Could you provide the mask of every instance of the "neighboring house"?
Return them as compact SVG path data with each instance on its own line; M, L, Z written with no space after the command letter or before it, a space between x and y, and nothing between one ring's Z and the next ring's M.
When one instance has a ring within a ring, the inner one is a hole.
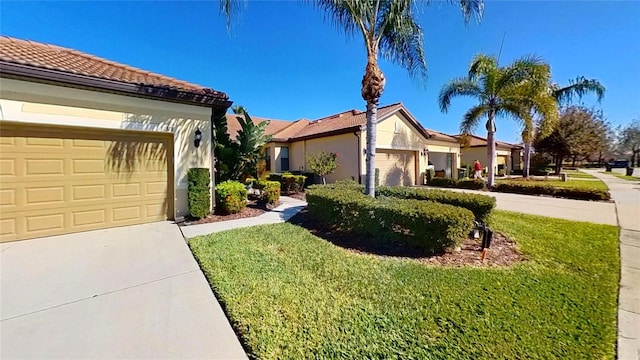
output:
M521 170L523 167L523 148L522 146L501 141L496 141L496 157L494 162L496 173L502 170L508 175L514 170ZM487 168L489 163L488 158L488 154L487 139L476 135L470 135L468 146L461 145L461 164L469 166L473 166L475 160L479 160L483 167ZM460 140L461 135L454 136Z
M57 46L0 36L0 242L179 218L188 214L187 187L187 169L194 167L211 168L211 116L225 112L231 104L224 93ZM202 137L197 145L196 134Z
M305 119L298 120L293 122L252 117L255 123L265 120L270 120L266 132L274 138L266 147L267 170L271 172L296 171L307 171L306 153L322 150L339 154L338 161L340 165L334 173L327 176L329 182L350 179L364 183L366 147L366 111L349 110L312 121ZM460 148L458 139L439 132L423 128L411 113L400 103L378 108L378 115L376 154L376 167L379 171L379 180L381 185L415 185L424 183L424 175L430 162L447 177L457 177ZM235 138L239 125L235 115L227 115L228 128L231 137Z

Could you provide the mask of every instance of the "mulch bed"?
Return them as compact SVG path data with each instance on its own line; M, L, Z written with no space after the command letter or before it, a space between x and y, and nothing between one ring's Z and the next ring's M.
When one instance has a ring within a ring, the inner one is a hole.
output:
M227 214L215 213L206 217L207 218L196 219L186 216L184 221L177 224L180 226L184 226L225 221L243 218L255 217L271 210L275 206L259 204L257 200L252 200L250 199L247 204L247 207L235 214Z
M494 232L492 243L486 255L484 262L481 261L481 244L480 240L465 239L459 251L448 252L439 254L430 254L419 248L400 243L381 242L366 235L348 233L327 225L315 219L305 209L290 219L291 223L301 226L307 229L313 234L349 251L356 253L374 255L382 257L407 258L415 260L425 264L456 267L465 266L480 266L484 267L507 266L524 260L523 256L517 249L514 242L501 233Z

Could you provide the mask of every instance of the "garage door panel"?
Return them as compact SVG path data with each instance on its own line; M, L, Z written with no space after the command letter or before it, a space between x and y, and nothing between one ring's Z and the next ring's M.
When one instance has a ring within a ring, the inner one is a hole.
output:
M379 180L381 185L396 186L406 186L415 184L415 152L411 151L395 150L382 150L380 149L376 151L376 166L379 170Z
M139 133L105 130L71 129L63 131L28 125L2 123L0 143L0 241L8 241L117 226L164 220L170 216L172 209L169 205L172 198L169 185L172 153L171 137L166 134Z

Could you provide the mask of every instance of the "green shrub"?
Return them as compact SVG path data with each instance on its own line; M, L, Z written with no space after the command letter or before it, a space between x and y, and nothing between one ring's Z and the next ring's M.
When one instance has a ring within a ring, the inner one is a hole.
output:
M222 212L230 214L237 213L246 207L247 203L247 190L243 184L237 181L228 180L217 185L215 190L216 192L216 203Z
M306 196L310 213L315 217L329 224L339 226L341 230L367 234L372 236L381 241L395 241L418 246L429 252L439 252L459 245L461 241L472 229L474 216L472 212L466 209L446 204L412 199L384 198L372 198L363 194L361 190L353 186L317 186L307 190Z
M450 188L459 188L477 190L481 190L486 188L486 184L483 180L465 179L459 180L448 178L432 178L429 184L430 186Z
M281 178L281 190L287 193L297 193L303 190L304 184L305 184L306 176L302 175L294 175L290 173L284 173Z
M261 190L261 200L272 205L276 205L278 202L280 197L281 183L274 181L259 181L257 184L259 189Z
M397 187L380 187L376 190L378 195L397 198L423 200L452 205L464 208L470 210L474 215L477 220L486 222L491 212L496 206L496 202L495 198L490 196L477 194L460 193L448 191L418 188L395 186Z
M568 188L558 187L535 181L519 181L517 182L499 182L494 186L493 191L501 192L536 195L545 195L557 197L581 200L610 200L610 195L607 190L599 189L577 188Z
M278 173L272 173L266 178L270 181L275 181L281 184L280 188L282 193L297 193L303 190L306 183L307 176L303 175L298 175L287 172L282 174Z
M191 215L196 218L201 218L205 217L209 214L211 207L211 197L209 185L210 185L210 174L208 168L190 168L187 173L188 185L188 195L189 211Z

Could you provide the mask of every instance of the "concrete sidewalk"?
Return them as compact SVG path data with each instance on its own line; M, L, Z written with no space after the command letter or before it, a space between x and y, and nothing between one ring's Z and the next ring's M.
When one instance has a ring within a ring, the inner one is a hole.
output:
M184 237L188 239L196 236L205 235L227 230L252 226L280 223L284 222L288 220L304 208L308 204L304 201L285 196L280 196L280 205L271 211L255 217L210 223L185 226L180 227Z
M246 355L223 311L176 225L170 222L161 222L5 243L1 244L0 283L0 359L89 359L93 358L114 359L184 359L188 358L211 359L247 359Z
M582 221L617 226L615 203L565 199L549 197L504 193L449 188L445 189L437 187L426 187L431 189L446 190L467 193L472 193L490 196L496 198L496 208L500 210L504 210L576 221Z
M609 188L616 205L620 232L621 278L619 297L618 326L618 359L625 360L640 360L640 182L620 179L611 175L602 174L595 170L586 170L584 171L599 178L605 182Z

